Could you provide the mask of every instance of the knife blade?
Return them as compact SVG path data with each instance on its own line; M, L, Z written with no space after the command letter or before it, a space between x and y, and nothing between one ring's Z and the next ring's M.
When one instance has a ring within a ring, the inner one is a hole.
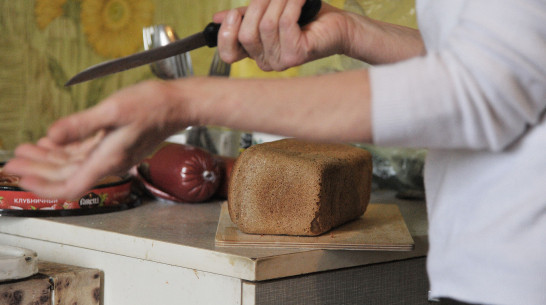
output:
M217 38L220 24L210 22L203 31L192 35L164 46L137 53L124 57L100 63L90 67L80 72L67 81L65 86L69 86L133 68L144 65L173 56L194 50L204 46L213 47L217 47ZM321 0L306 0L301 12L298 22L299 26L304 26L313 20L318 13L321 7Z

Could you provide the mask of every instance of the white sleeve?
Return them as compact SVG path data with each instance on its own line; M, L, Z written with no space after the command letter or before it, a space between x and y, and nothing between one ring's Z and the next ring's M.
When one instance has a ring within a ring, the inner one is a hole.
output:
M439 21L419 20L427 48L427 55L394 64L370 68L372 99L372 120L374 143L381 145L436 148L441 149L469 149L498 151L504 149L524 134L527 129L537 124L546 111L546 0L467 0L462 4L451 30L435 38L439 43L430 43L427 39L427 27ZM433 20L435 16L423 16Z

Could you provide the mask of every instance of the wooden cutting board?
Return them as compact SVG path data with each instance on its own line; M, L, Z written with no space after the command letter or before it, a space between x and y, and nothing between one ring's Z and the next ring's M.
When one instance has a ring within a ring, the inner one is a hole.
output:
M223 203L219 220L215 241L216 246L223 247L253 247L276 248L300 248L340 250L370 250L393 251L410 251L414 249L414 242L397 205L393 204L370 204L362 217L334 229L322 235L314 237L303 237L297 236L245 234L238 230L236 225L230 220L227 203Z

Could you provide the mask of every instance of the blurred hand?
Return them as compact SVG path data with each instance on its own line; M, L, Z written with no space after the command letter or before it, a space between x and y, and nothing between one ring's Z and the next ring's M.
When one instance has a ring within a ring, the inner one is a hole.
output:
M254 0L246 7L220 12L214 15L213 20L222 24L218 35L218 48L221 58L230 64L246 57L254 59L260 68L266 71L280 71L316 59L335 54L343 53L344 44L347 40L346 18L341 11L325 3L314 21L301 28L297 22L305 0L281 0L277 1L265 0Z
M46 136L34 144L24 144L15 149L15 157L4 166L5 172L20 176L20 186L44 197L52 197L69 199L74 198L94 185L101 178L112 173L123 173L146 156L168 136L184 127L180 125L183 120L183 114L177 109L181 104L172 103L168 97L168 82L145 82L118 92L91 109L69 116L54 123L49 130Z

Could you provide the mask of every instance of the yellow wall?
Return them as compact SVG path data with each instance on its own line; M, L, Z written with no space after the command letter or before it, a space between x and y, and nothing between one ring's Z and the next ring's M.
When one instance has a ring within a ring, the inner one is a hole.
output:
M72 75L89 66L111 58L142 50L142 27L151 24L171 24L180 38L199 31L209 22L213 12L244 4L245 0L36 0L21 1L0 0L0 149L12 150L19 143L36 140L43 135L49 124L58 118L91 106L119 88L153 77L147 66L109 76L67 88L63 85ZM415 27L415 17L413 0L330 0L332 4L381 19ZM306 75L357 67L360 63L339 56L330 58L289 71L280 76ZM202 48L191 53L196 75L206 75L214 49ZM251 62L244 62L233 66L233 77L263 76ZM272 73L264 76L270 77L279 75Z

